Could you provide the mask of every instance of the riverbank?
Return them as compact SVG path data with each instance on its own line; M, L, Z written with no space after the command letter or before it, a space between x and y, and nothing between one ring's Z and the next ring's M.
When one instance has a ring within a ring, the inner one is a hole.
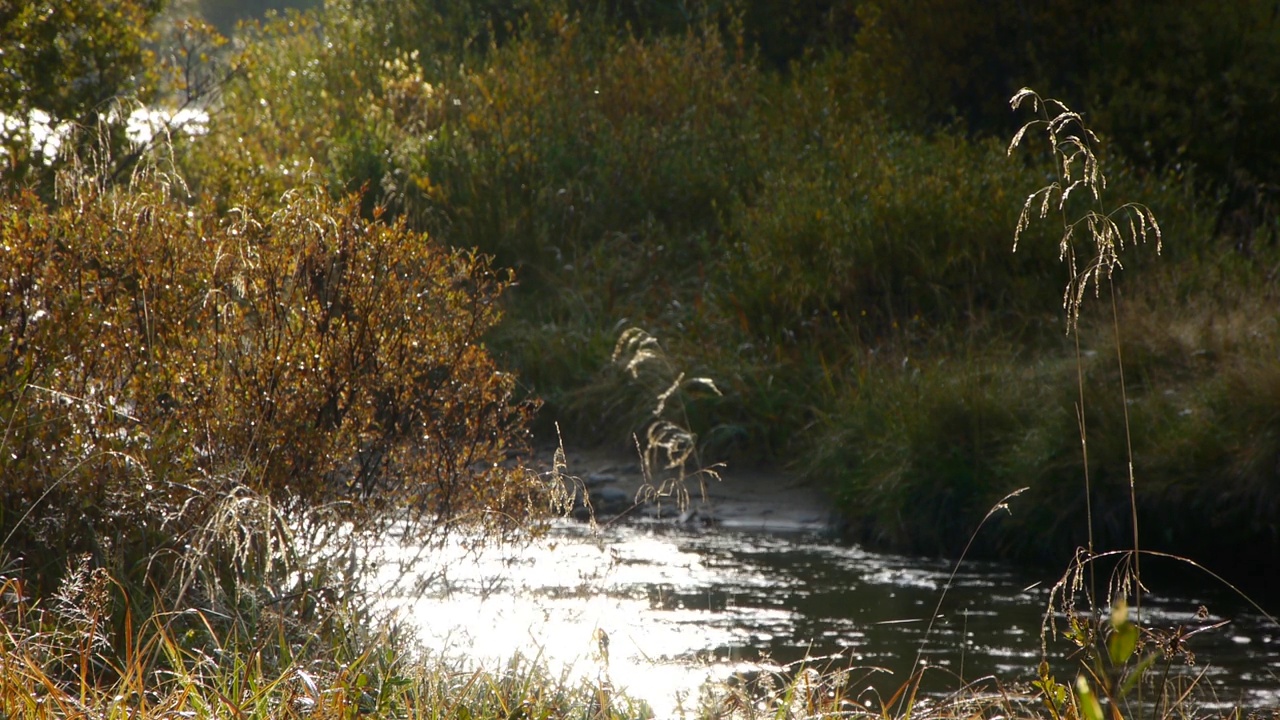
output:
M563 473L566 490L575 498L572 516L581 521L613 522L619 520L644 520L747 531L835 535L842 523L829 494L812 482L781 469L761 463L721 463L701 471L686 470L685 474L646 464L638 450L630 454L610 447L573 448L565 451ZM555 464L555 448L543 448L523 461L542 474L550 473Z
M911 459L893 496L907 505L879 506L888 488L885 475L853 494L847 479L885 471L883 466L862 467L823 482L820 477L752 461L728 462L679 481L679 473L646 472L638 452L599 446L567 450L563 470L567 491L576 497L572 516L581 522L650 522L744 531L817 534L878 551L956 561L967 547L969 562L994 560L1059 579L1088 540L1088 519L1077 484L1085 469L1072 461L1052 464L1019 477L1030 484L1016 497L1004 497L1019 488L1008 475L1003 495L975 497L969 510L960 513L957 499L977 488L994 493L1000 485L979 486L949 470L929 453L942 453L937 447L910 447L920 436L908 431L901 440L903 457ZM1169 507L1158 513L1161 494L1178 478L1151 478L1144 473L1138 491L1143 551L1163 554L1143 560L1144 578L1159 592L1190 592L1207 586L1239 597L1277 613L1276 557L1253 539L1268 537L1247 524L1234 528L1234 535L1209 526L1217 516L1206 512L1186 517ZM1127 550L1133 534L1117 518L1129 517L1128 495L1120 485L1124 477L1094 469L1094 512L1107 526L1095 533L1096 551ZM918 413L944 425L938 432L971 432L948 424L949 409L902 408L904 415ZM554 448L544 448L527 459L540 473L549 473L554 464ZM1228 490L1227 484L1201 488L1206 497L1195 504L1203 510L1223 500L1211 494ZM1139 422L1151 419L1143 397L1130 408ZM855 442L828 449L835 455L856 452L865 446ZM1096 568L1105 576L1119 558L1098 562ZM1007 393L1012 387L990 383L982 392ZM998 438L995 422L983 426L991 438ZM1252 515L1263 510L1248 505L1236 511ZM919 398L924 403L948 396L941 393ZM940 515L938 492L950 503ZM981 407L994 408L998 401L987 397ZM1000 411L1017 412L1015 405L1005 402ZM970 458L980 468L990 458ZM1002 468L994 477L1007 477L1009 468ZM689 493L682 506L679 490ZM1047 413L1042 402L1033 411ZM1057 440L1068 445L1069 434Z

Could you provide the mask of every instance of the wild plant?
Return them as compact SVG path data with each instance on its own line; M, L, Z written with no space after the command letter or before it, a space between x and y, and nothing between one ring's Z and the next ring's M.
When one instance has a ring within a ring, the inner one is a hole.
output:
M697 391L721 394L714 381L706 376L690 377L676 366L657 338L641 328L628 328L619 336L612 359L631 379L645 388L652 404L643 437L634 436L646 483L637 498L638 503L673 498L681 513L686 510L692 498L688 482L696 480L700 498L706 498L708 480L720 480L719 465L704 465L701 461L698 436L692 429L686 403L687 394Z
M441 658L420 656L411 645L412 638L392 627L346 644L315 638L309 647L287 643L286 613L275 614L261 640L246 645L215 633L217 611L211 608L161 609L147 617L111 612L111 589L120 585L102 568L90 569L86 561L75 560L56 594L45 602L32 596L23 580L0 573L0 714L15 720L41 720L71 717L129 717L143 720L174 717L309 718L399 717L404 718L610 718L653 717L647 707L598 683L549 676L536 659L515 657L508 666L491 671L462 669ZM190 634L207 633L211 641L203 646L193 645ZM121 653L110 649L120 643Z
M1055 167L1055 179L1026 197L1014 235L1014 251L1020 237L1033 221L1046 221L1053 215L1061 227L1059 254L1069 273L1062 297L1067 331L1075 339L1077 394L1076 414L1083 462L1088 540L1051 592L1042 635L1042 647L1046 657L1048 636L1060 633L1082 650L1079 675L1071 686L1054 679L1047 660L1041 664L1036 686L1053 718L1072 716L1102 720L1105 710L1112 718L1135 717L1144 712L1144 689L1153 679L1150 672L1162 655L1166 662L1186 652L1184 645L1168 641L1174 634L1142 625L1141 608L1145 592L1140 564L1144 556L1173 557L1143 549L1141 544L1134 453L1115 278L1125 247L1152 241L1160 252L1163 234L1153 211L1143 203L1129 202L1112 207L1104 194L1108 183L1102 168L1099 139L1089 128L1083 116L1062 103L1023 88L1009 100L1014 111L1028 104L1037 117L1022 125L1007 148L1010 155L1029 135L1042 137ZM1101 552L1094 544L1091 477L1089 471L1089 428L1086 422L1086 384L1079 332L1080 312L1091 290L1095 298L1107 297L1118 373L1128 487L1131 548ZM1171 703L1155 707L1156 713L1180 712L1198 682L1198 677ZM1094 567L1105 560L1114 564L1113 574L1100 597ZM1200 570L1205 569L1185 558L1175 559Z
M697 717L712 720L772 718L779 720L786 718L874 717L875 711L871 705L854 695L862 690L858 683L874 670L862 672L841 667L837 659L807 658L775 669L763 670L751 676L738 676L719 686L704 688Z
M1089 619L1082 621L1076 615L1074 592L1063 598L1063 609L1071 619L1070 637L1088 649L1091 660L1106 660L1117 668L1125 668L1138 646L1138 630L1128 617L1128 597L1135 597L1137 607L1141 604L1140 546L1133 456L1115 296L1114 273L1122 267L1120 254L1126 245L1146 241L1151 235L1160 251L1161 230L1153 212L1141 203L1126 203L1112 209L1105 202L1106 179L1099 157L1099 139L1087 126L1083 116L1055 99L1046 100L1026 87L1011 97L1010 104L1015 111L1027 103L1038 116L1022 125L1012 138L1006 153L1011 154L1029 134L1042 133L1055 168L1056 178L1026 197L1014 234L1014 253L1022 234L1034 219L1047 220L1052 213L1060 222L1059 257L1066 265L1068 276L1063 295L1067 331L1076 339L1078 397L1077 414L1084 465L1085 501L1090 504L1093 492L1088 469L1088 430L1085 420L1086 387L1083 374L1078 329L1081 308L1091 285L1096 298L1105 284L1110 298L1116 337L1116 361L1120 368L1120 387L1126 439L1133 555L1110 589L1111 612L1109 627ZM1065 700L1065 691L1053 682L1044 664L1039 682L1051 711L1056 713ZM1097 704L1087 680L1081 675L1075 697L1085 715L1091 717ZM1092 505L1087 503L1088 542L1077 565L1092 567L1088 560L1095 554ZM1124 700L1130 685L1116 687L1109 683L1102 685L1113 705ZM1090 613L1096 616L1097 600L1092 581L1085 599ZM1129 676L1136 682L1150 662L1143 659ZM1114 674L1093 672L1094 685ZM1046 624L1052 627L1053 610L1047 614Z

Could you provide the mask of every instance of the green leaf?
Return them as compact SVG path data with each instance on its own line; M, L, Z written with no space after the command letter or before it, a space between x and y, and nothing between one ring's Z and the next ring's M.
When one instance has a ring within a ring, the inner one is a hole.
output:
M1138 627L1128 620L1128 603L1122 600L1114 605L1111 615L1111 621L1113 632L1107 641L1109 658L1114 666L1121 666L1129 661L1136 649L1139 636Z
M1055 713L1061 709L1066 699L1067 688L1063 685L1050 678L1033 681L1032 685L1043 693L1045 702L1049 707Z
M1103 714L1102 709L1098 700L1094 694L1086 678L1082 675L1077 677L1077 695L1081 711L1085 720L1103 720Z
M1126 624L1116 629L1108 641L1108 650L1113 665L1118 666L1127 663L1136 650L1139 634L1137 626L1130 624Z
M1032 684L1043 693L1045 703L1055 719L1059 717L1059 713L1066 701L1068 690L1066 686L1056 681L1052 675L1047 661L1042 660L1038 669L1038 679Z

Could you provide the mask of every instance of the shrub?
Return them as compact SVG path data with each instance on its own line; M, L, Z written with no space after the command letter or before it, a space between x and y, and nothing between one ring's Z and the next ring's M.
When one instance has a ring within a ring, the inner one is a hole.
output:
M380 158L389 141L380 78L383 57L368 28L354 22L320 24L315 13L292 13L240 29L242 41L229 62L238 70L223 92L218 109L211 115L208 134L197 142L178 147L183 173L200 196L213 199L223 211L252 194L255 203L270 205L306 174L324 184L335 198L371 189L361 208L370 217L385 164Z
M997 312L1019 321L1053 302L1044 282L1055 271L1053 255L1033 250L1011 256L1005 231L1016 217L1014 208L989 201L1010 178L998 148L944 134L931 138L893 132L866 121L858 132L821 124L804 134L809 141L769 172L758 191L730 210L730 234L739 249L729 259L733 287L729 299L764 337L816 327L845 325L868 341L893 334L893 329L912 325L959 327Z
M599 16L574 14L552 2L519 18L515 37L473 59L458 49L438 56L408 42L397 27L385 26L369 4L338 4L320 13L294 14L246 29L244 47L234 61L242 76L228 87L209 139L190 155L193 179L224 197L233 188L303 172L312 161L335 193L367 190L366 213L378 204L409 215L418 227L446 233L458 244L479 246L509 262L515 243L530 243L541 253L560 242L563 251L642 224L655 212L659 221L706 225L710 201L726 198L724 171L744 146L738 124L749 115L753 68L715 29L646 41L608 27Z
M449 250L403 227L360 219L355 199L334 202L313 185L295 188L269 213L249 204L221 217L206 203L184 205L157 176L127 191L80 187L59 207L49 207L30 193L11 195L3 206L0 323L5 327L0 384L0 417L4 418L0 525L6 555L20 556L28 580L47 592L71 559L85 553L123 579L171 588L181 583L178 563L211 558L212 585L239 588L235 570L249 574L252 588L283 594L285 585L310 583L279 560L307 551L307 532L324 533L346 524L374 536L396 524L407 542L427 542L460 518L497 528L526 515L538 489L532 476L500 467L508 450L521 445L533 405L513 400L514 379L497 368L480 339L499 319L498 297L510 281L474 252Z
M915 133L894 129L896 122L865 106L855 91L859 64L852 59L833 56L807 66L806 73L770 92L770 112L760 121L763 171L758 183L746 184L724 212L728 248L722 298L727 316L736 316L755 338L807 337L825 350L848 339L876 345L939 334L959 336L976 331L1038 339L1048 328L1061 329L1050 313L1057 304L1052 287L1065 275L1045 228L1032 226L1035 237L1014 246L1007 230L1015 225L1022 197L1008 188L1042 184L1043 175L1032 163L1008 164L1002 143L971 137L951 129ZM1184 237L1209 230L1210 219L1197 214L1197 197L1169 176L1137 173L1121 158L1110 158L1114 191L1148 198L1170 231ZM1137 251L1125 261L1140 266L1154 253ZM1190 243L1179 243L1172 251L1187 254Z
M289 177L313 167L333 193L363 189L363 212L378 206L458 246L478 248L519 273L519 287L509 294L512 319L494 338L494 346L510 354L529 389L566 405L581 401L567 390L607 366L620 318L661 314L647 325L658 332L712 308L709 271L722 254L719 209L727 205L736 187L757 175L754 129L758 74L736 39L708 26L687 34L641 39L589 13L529 11L503 43L478 51L471 64L397 45L400 30L372 22L371 6L358 3L271 22L249 35L238 64L245 74L227 89L224 111L212 119L209 136L190 146L183 165L198 187L229 207L235 188L258 186L267 201L289 183ZM562 347L583 357L552 357Z

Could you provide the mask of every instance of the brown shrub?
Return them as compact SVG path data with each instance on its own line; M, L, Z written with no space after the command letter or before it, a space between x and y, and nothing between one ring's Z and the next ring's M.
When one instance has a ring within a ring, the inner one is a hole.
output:
M0 443L0 527L4 554L17 557L49 588L72 557L85 553L137 575L139 565L166 549L189 554L192 531L207 527L226 499L242 495L266 502L291 526L342 523L372 532L409 520L410 537L425 537L464 517L481 522L525 516L537 488L532 475L500 466L509 447L521 445L533 406L513 399L514 379L498 369L480 339L499 319L498 297L510 281L476 253L450 250L404 228L361 219L355 199L335 204L317 187L295 189L272 211L239 208L224 216L171 199L163 183L110 192L79 189L55 209L28 193L13 194L0 207Z

